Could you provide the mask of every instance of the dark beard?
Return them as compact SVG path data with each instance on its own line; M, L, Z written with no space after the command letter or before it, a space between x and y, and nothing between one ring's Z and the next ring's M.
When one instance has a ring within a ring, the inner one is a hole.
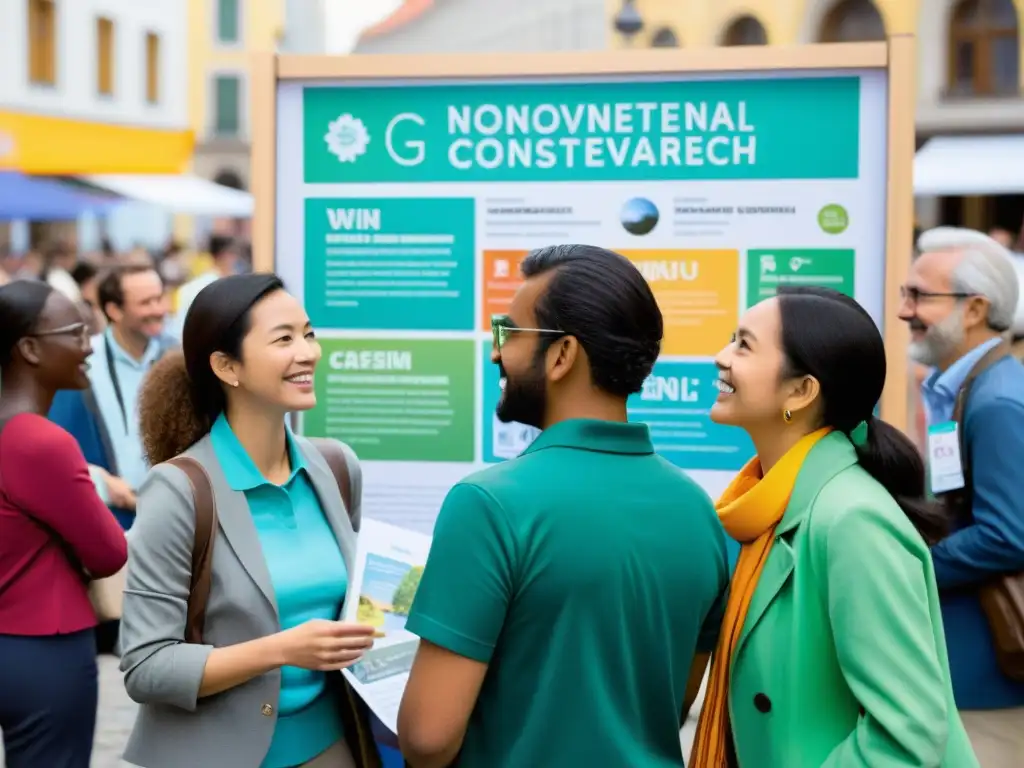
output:
M496 409L496 414L500 421L506 423L515 422L541 430L546 407L546 389L543 371L543 358L535 360L528 372L516 381L509 377L502 366L498 364L501 377L505 379L506 385Z

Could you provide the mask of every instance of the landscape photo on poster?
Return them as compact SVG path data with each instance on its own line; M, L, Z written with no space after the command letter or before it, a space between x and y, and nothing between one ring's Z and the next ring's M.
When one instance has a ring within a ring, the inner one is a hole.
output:
M424 567L370 553L367 557L359 598L358 618L360 622L371 625L388 633L403 630L417 592Z

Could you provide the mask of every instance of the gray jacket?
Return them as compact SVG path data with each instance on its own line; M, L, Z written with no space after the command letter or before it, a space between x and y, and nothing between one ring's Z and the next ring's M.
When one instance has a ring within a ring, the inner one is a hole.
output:
M201 699L197 698L207 658L213 648L241 643L278 632L280 627L272 582L244 493L230 489L208 435L185 453L205 466L212 482L219 521L213 552L212 581L201 646L184 641L195 524L193 498L186 475L175 467L161 464L152 470L139 493L136 522L128 534L129 556L121 628L121 666L128 695L141 706L123 758L142 768L256 768L267 754L276 725L281 676L277 669L227 691ZM332 472L318 451L304 439L297 438L313 484L350 570L353 565L356 539ZM361 503L362 479L358 460L347 448L354 506Z

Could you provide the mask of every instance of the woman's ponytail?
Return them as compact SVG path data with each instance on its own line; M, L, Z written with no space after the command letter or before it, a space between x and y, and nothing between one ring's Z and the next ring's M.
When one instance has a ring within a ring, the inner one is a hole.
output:
M144 451L151 466L164 462L184 452L206 434L211 428L211 420L197 409L192 385L182 352L174 351L168 353L155 364L145 378L139 397L140 432Z
M938 505L925 496L925 466L919 452L907 436L891 425L879 419L872 417L851 431L850 436L855 445L861 466L881 484L894 498L923 537L930 543L936 543L948 533L949 522Z

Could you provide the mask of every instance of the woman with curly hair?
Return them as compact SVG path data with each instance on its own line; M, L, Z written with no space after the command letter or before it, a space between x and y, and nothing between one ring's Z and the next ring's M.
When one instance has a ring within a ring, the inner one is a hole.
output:
M365 768L380 764L364 715L345 693L339 671L357 661L372 644L373 627L339 621L346 598L356 539L333 473L316 448L286 428L286 414L315 406L313 378L321 352L305 312L276 276L259 274L222 278L201 291L190 308L184 326L182 354L169 354L154 367L140 395L140 432L153 469L139 493L136 522L129 536L130 557L121 627L124 681L129 695L141 705L124 759L144 768L235 765L268 767ZM213 539L212 578L200 643L186 637L196 513L188 476L167 461L182 454L204 467L214 496L219 526ZM353 506L360 504L361 478L358 461L346 447Z

